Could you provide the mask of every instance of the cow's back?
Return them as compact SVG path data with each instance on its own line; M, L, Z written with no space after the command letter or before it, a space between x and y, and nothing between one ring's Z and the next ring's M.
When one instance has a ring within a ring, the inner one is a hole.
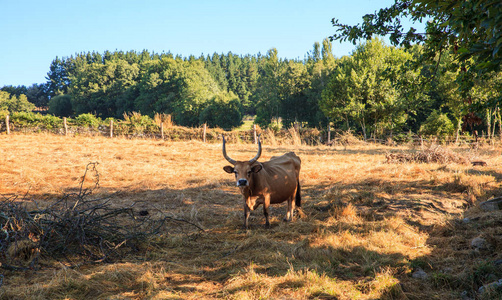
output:
M289 152L281 156L275 157L277 156L271 157L271 159L267 162L263 163L264 166L268 166L273 168L276 167L288 166L292 165L293 167L299 171L301 167L301 161L299 157L293 152Z
M266 177L266 183L269 187L269 190L271 194L271 203L276 203L281 202L292 196L296 189L299 178L299 174L301 166L301 160L294 152L290 152L278 157L272 157L269 161L262 163L263 169L260 175Z

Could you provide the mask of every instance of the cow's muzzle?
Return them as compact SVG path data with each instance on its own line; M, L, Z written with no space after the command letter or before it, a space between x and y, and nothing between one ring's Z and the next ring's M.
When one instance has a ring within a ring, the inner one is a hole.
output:
M239 179L237 182L237 186L239 187L244 186L248 186L249 184L247 180L245 179Z

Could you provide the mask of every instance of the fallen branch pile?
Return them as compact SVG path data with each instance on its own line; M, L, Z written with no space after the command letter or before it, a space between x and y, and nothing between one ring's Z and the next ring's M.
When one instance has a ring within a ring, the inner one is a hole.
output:
M185 220L168 216L157 210L136 210L134 204L128 207L114 208L108 199L89 199L92 192L99 184L99 175L96 169L97 163L90 163L87 167L81 183L79 192L64 195L46 208L29 211L26 207L26 201L19 201L16 196L0 201L0 267L9 270L39 269L42 260L60 261L70 266L91 262L110 262L120 257L125 253L138 250L148 241L149 237L171 233L180 233L192 236L204 230L198 226ZM94 187L87 189L82 188L88 172L92 172L94 179Z
M438 145L432 145L427 149L414 153L386 153L386 163L405 163L409 162L426 163L436 163L445 164L449 163L464 164L469 164L469 160L460 154L456 153L449 149Z

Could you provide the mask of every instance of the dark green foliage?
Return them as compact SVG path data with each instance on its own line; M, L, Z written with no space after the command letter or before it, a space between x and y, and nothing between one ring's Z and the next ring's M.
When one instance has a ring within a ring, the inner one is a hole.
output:
M50 100L48 104L49 106L49 113L59 117L68 117L72 115L73 113L71 98L69 95L60 95L54 97Z
M8 86L3 86L0 90L8 93L12 96L18 97L21 95L26 95L28 90L25 86L14 86L10 85Z
M110 118L121 119L135 111L151 118L157 113L171 115L175 124L183 126L199 126L205 122L212 127L232 128L241 124L243 115L256 115L255 122L263 128L270 127L325 127L329 121L337 129L355 129L359 136L376 137L410 131L417 132L434 110L445 112L452 120L458 136L462 127L473 130L463 116L467 113L485 119L485 124L476 123L477 130L483 130L490 123L492 136L500 120L499 103L502 78L498 72L475 76L467 76L453 54L443 53L438 61L424 60L430 46L410 46L403 42L409 37L393 35L392 40L408 47L407 49L388 46L377 40L361 44L353 54L339 59L334 57L329 39L314 44L303 60L280 59L276 49L270 49L266 55L236 55L232 53L183 57L169 53L111 51L82 53L54 60L47 75L47 83L28 87L2 87L13 96L1 101L2 111L24 109L13 104L25 99L41 107L49 103L50 113L60 116L91 114L102 119ZM366 18L369 22L400 12L396 8L407 9L398 5L380 15ZM469 82L470 90L460 93L461 82L455 79L459 74ZM433 122L429 120L423 128L427 131ZM472 113L470 104L476 105L477 110ZM356 40L359 33L346 39ZM344 27L348 31L354 28Z
M272 124L272 122L280 117L280 111L282 95L282 87L280 83L280 76L283 71L284 64L282 64L278 57L277 49L273 48L268 51L266 56L263 60L260 70L260 74L257 83L257 88L253 96L256 109L256 115L255 122L263 128L265 128Z
M33 103L37 107L47 107L49 101L47 85L45 84L33 84L33 85L27 88L26 95L28 99L29 102Z
M48 88L47 84L34 84L30 87L22 86L16 86L18 87L10 86L5 86L0 89L2 91L7 92L12 96L18 97L22 95L26 96L28 101L32 103L37 107L47 107L49 99L48 96Z
M57 56L52 62L50 66L50 70L47 75L46 79L48 80L47 83L48 93L49 97L65 94L67 93L68 86L70 83L68 76L69 72L73 69L73 61L71 58L67 59L60 59Z
M226 129L231 129L239 126L243 124L242 119L243 118L242 111L242 106L240 103L238 97L232 93L225 95L221 94L213 98L208 102L206 107L202 111L200 117L200 124L206 123L210 127L220 127Z
M420 129L420 133L426 135L434 135L438 136L445 135L450 135L454 133L455 128L452 122L447 115L436 110L434 110L422 125Z
M396 70L409 58L409 54L405 51L386 46L381 40L374 39L358 47L352 56L342 60L336 69L323 92L320 104L322 110L327 116L336 121L346 120L347 127L354 126L361 130L365 139L371 134L375 136L383 133L401 129L407 120L407 111L414 108L411 99L401 93L411 82L398 89L395 83L394 72L401 73ZM407 73L408 77L414 74Z
M72 97L72 104L74 111L78 114L92 112L101 117L117 116L117 109L116 104L123 99L124 93L130 88L136 85L139 69L137 64L130 64L126 61L121 59L113 60L108 60L103 63L96 63L86 64L82 62L83 58L81 56L75 65L74 71L69 74L71 82L68 88L69 93Z

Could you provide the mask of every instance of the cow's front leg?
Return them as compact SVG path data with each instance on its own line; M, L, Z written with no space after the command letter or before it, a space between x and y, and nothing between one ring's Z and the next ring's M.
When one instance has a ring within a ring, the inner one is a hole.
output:
M248 230L248 222L250 214L250 210L246 202L244 205L244 229Z
M287 201L288 206L286 215L284 219L282 219L286 222L292 221L293 217L293 215L295 207L294 196L291 196Z

